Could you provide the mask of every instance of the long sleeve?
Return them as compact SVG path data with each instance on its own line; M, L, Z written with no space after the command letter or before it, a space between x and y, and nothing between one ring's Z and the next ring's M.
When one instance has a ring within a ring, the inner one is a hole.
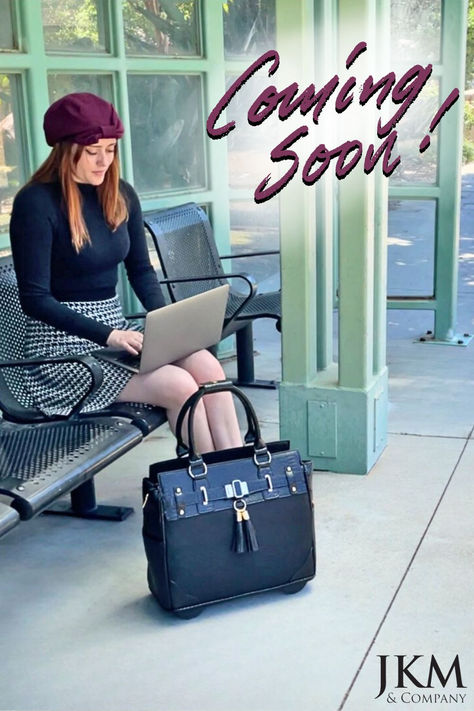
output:
M27 315L64 331L92 341L104 346L112 329L101 323L77 313L58 301L51 292L51 267L54 231L58 217L58 201L50 186L42 185L31 185L21 191L15 199L10 224L10 235L13 259L18 282L20 302L23 310Z
M124 261L131 286L143 305L148 311L159 308L165 305L165 300L156 274L150 261L144 229L142 212L137 194L129 184L123 182L128 200L129 218L127 223L130 240L130 250Z

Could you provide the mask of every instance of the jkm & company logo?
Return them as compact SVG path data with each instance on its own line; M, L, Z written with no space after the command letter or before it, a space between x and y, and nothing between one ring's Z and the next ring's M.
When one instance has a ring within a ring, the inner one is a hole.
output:
M453 677L452 682L455 680L457 689L466 689L462 680L460 660L457 654L446 674L443 672L435 656L432 655L428 667L422 671L422 661L416 665L417 676L412 668L418 660L422 659L424 655L413 655L411 659L406 655L377 655L380 660L380 689L378 695L374 698L380 698L384 693L387 703L421 704L426 703L465 704L467 693L452 693L454 684L450 683L451 693L442 692L446 688L449 678ZM388 667L393 666L396 671L397 684L392 688L397 690L404 689L408 690L398 692L391 690L387 691ZM434 690L429 692L415 692L412 687Z

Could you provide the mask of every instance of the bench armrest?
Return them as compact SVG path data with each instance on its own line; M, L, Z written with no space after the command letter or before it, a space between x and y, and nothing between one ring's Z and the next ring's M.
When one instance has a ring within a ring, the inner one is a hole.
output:
M50 357L44 357L16 360L0 361L0 369L5 368L21 367L38 365L68 363L66 362L77 363L87 368L91 376L91 381L85 394L73 407L67 416L62 419L68 419L77 414L86 399L97 391L103 381L103 374L102 367L98 360L87 354L81 355L70 355Z
M236 259L253 257L260 256L275 255L280 254L280 250L269 250L267 251L263 251L247 253L240 253L225 255L219 255L220 260L227 259Z

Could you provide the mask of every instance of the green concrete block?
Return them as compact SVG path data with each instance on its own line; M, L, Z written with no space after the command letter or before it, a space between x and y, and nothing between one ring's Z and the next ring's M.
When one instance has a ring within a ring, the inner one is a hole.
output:
M289 439L293 447L299 449L303 457L312 459L315 469L345 473L364 474L368 473L386 446L387 437L388 379L386 368L372 383L366 391L336 386L296 385L283 382L280 387L280 434L283 439Z

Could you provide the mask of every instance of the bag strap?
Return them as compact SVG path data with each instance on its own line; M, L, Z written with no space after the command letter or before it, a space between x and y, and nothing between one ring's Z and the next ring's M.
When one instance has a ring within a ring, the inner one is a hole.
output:
M177 418L175 429L176 430L175 435L177 440L176 451L178 457L186 456L189 452L189 448L184 441L182 432L184 419L193 405L199 394L199 389L191 395L183 404ZM210 385L211 383L202 385L201 388L205 385ZM231 381L221 381L224 382L229 382L231 385Z
M224 389L237 389L230 380L216 381L202 384L199 389L188 398L183 405L178 415L175 429L177 441L176 451L178 457L188 454L189 447L184 443L182 430L183 426L183 420L188 412L203 395L213 392L216 385L222 388L226 386ZM248 429L244 439L245 443L249 443L254 442L257 436L255 428L255 423L259 427L256 415L250 401L243 402L246 413Z
M246 414L248 430L244 438L245 443L262 443L260 429L257 417L252 404L243 392L233 385L232 381L227 380L204 383L200 386L198 390L194 393L186 400L181 409L176 422L177 454L178 457L183 456L189 453L190 447L184 443L182 430L183 426L183 421L187 413L192 409L193 413L188 420L188 441L193 444L193 450L195 449L193 433L194 411L197 404L204 395L211 394L217 392L229 391L237 396L242 403Z
M236 396L242 403L247 419L248 430L244 438L245 443L253 443L255 452L255 458L264 456L263 465L269 457L266 445L262 439L258 419L252 404L244 393L229 381L219 381L202 384L197 391L188 398L182 407L178 416L176 427L177 446L176 451L178 457L189 455L190 465L203 465L202 457L196 450L194 436L194 417L197 404L205 395L221 392L229 392ZM188 414L188 439L189 445L185 444L182 433L184 417ZM256 460L257 466L261 463ZM198 477L190 472L191 476Z

